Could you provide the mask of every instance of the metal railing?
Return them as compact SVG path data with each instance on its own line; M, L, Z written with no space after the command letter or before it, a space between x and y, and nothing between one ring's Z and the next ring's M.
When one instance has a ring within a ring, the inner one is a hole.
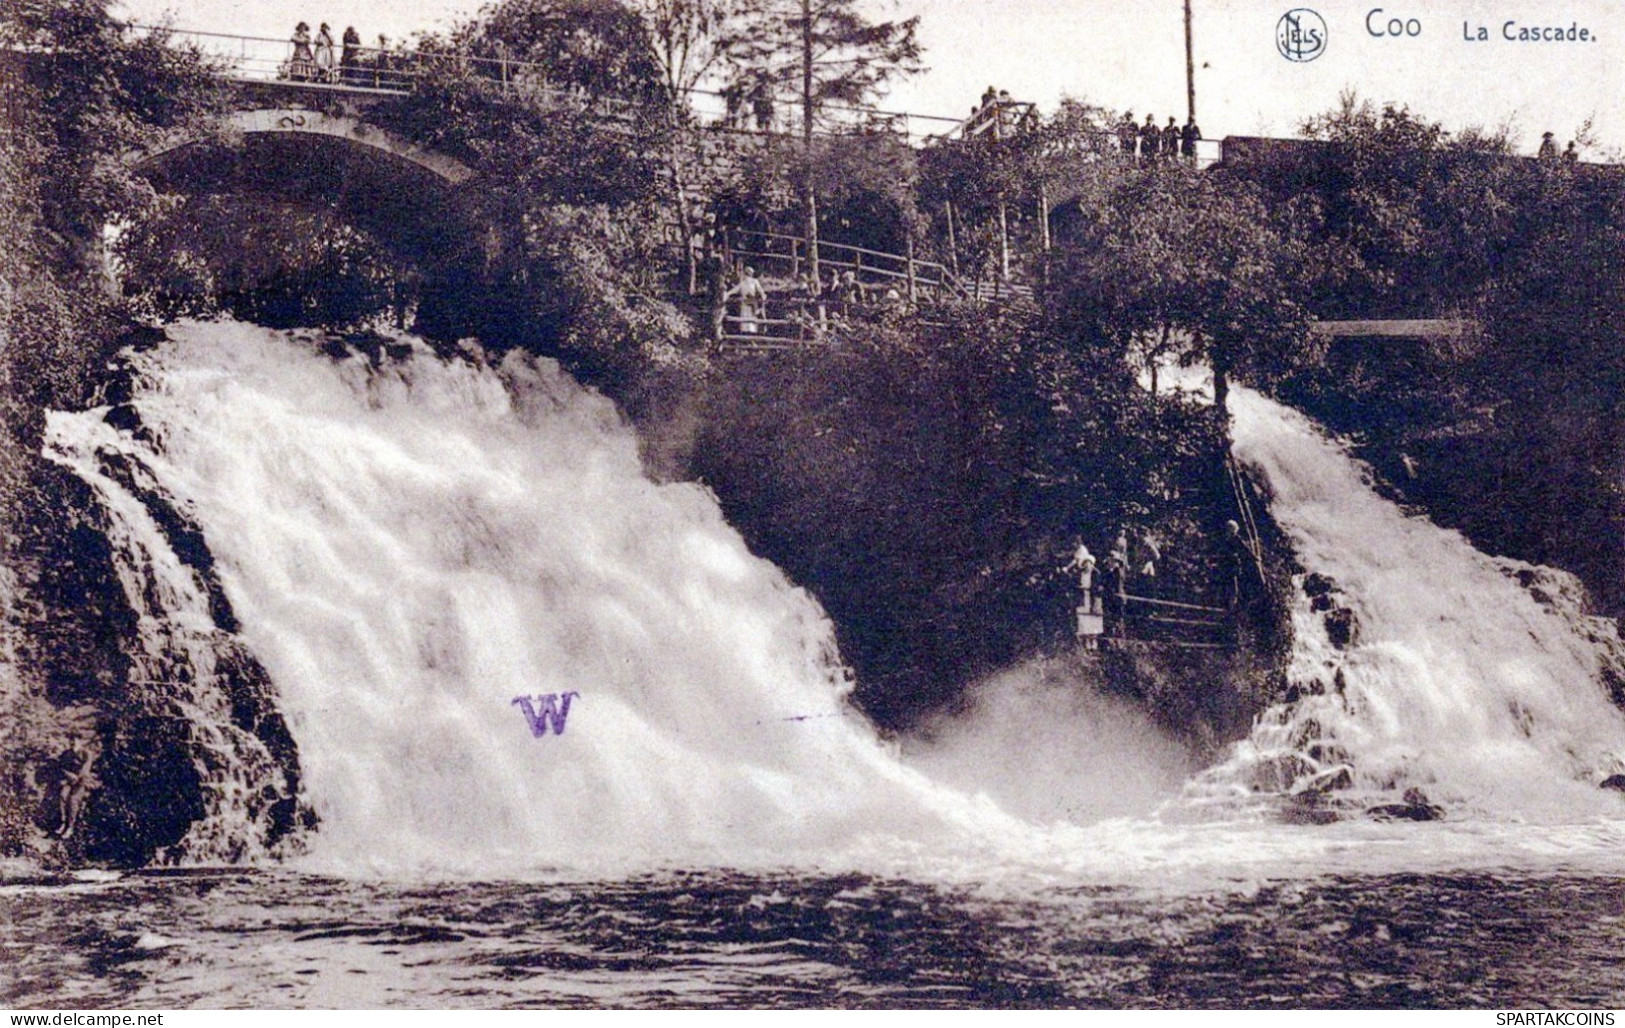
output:
M321 89L399 94L413 92L419 82L430 76L451 73L476 77L505 91L552 98L562 101L583 99L583 92L549 83L544 64L462 53L336 43L320 49L312 42L304 46L308 58L292 39L280 39L132 24L127 29L161 34L193 44L202 54L223 63L222 74L234 80Z
M130 23L130 31L158 33L193 44L201 52L224 63L223 75L235 80L326 90L396 94L412 92L423 79L448 72L476 77L503 90L562 102L581 102L584 91L550 82L547 64L464 52L356 45L345 47L340 40L319 53L312 40L309 59L298 53L293 39L249 36ZM950 117L864 107L824 104L819 109L815 135L834 135L873 132L897 135L914 144L945 137L961 123ZM766 135L801 135L803 128L798 105L774 99L769 116L758 120L754 111L742 110L721 91L695 88L684 91L688 110L699 125L720 130ZM593 104L634 106L629 100L595 95Z

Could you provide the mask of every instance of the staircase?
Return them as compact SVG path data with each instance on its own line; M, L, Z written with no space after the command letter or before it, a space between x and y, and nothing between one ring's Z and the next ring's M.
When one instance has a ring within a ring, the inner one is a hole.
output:
M915 317L921 305L960 299L1016 309L1030 309L1034 303L1032 287L1009 282L978 282L968 285L941 263L839 243L819 242L818 276L823 290L810 287L811 269L807 243L802 236L775 232L744 231L728 233L723 250L724 265L731 268L753 267L767 295L765 309L747 319L733 300L713 315L713 332L720 351L736 353L770 353L832 346L854 322L881 322Z

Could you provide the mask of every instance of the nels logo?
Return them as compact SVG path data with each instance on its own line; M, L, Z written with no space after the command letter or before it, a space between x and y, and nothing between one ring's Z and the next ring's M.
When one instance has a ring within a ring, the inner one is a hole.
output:
M1305 8L1298 8L1289 11L1281 17L1276 28L1276 46L1283 57L1295 62L1306 62L1318 58L1326 49L1328 37L1327 27L1324 21L1315 11Z

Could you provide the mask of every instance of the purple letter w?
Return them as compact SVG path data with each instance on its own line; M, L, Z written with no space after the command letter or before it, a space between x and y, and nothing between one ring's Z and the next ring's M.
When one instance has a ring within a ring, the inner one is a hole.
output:
M562 703L559 694L540 695L535 698L541 709L539 713L529 696L517 696L510 702L521 706L534 737L540 738L546 735L550 724L556 736L564 733L572 699L580 694L574 691L562 693Z

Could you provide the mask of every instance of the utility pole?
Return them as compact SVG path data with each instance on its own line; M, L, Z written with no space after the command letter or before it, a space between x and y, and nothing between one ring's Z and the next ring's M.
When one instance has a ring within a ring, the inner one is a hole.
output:
M1188 114L1188 124L1196 124L1196 99L1194 75L1194 63L1191 0L1184 0L1184 27L1186 58Z
M802 60L803 139L804 145L805 173L806 241L811 283L816 290L821 282L817 206L812 167L814 99L813 86L813 43L812 0L802 0Z

